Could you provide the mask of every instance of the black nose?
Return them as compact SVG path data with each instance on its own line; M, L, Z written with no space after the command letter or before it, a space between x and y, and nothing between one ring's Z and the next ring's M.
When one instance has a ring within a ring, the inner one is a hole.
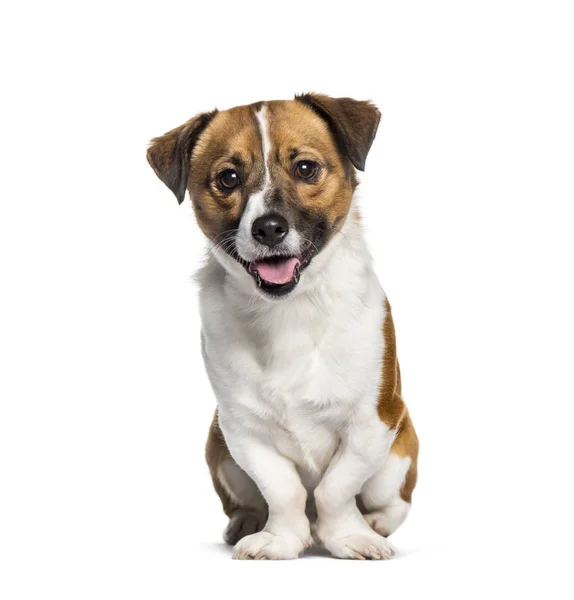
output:
M286 219L278 215L267 215L258 218L253 222L252 229L252 235L258 242L266 245L272 248L280 243L285 237L290 229Z

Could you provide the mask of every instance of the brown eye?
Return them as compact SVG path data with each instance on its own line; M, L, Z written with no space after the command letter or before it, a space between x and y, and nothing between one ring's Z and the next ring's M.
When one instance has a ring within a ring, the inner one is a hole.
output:
M296 175L301 179L305 180L309 180L313 178L317 173L319 168L318 164L312 161L305 160L297 162L296 171Z
M218 179L220 186L227 190L231 190L237 187L240 181L238 175L233 169L228 169L219 174Z

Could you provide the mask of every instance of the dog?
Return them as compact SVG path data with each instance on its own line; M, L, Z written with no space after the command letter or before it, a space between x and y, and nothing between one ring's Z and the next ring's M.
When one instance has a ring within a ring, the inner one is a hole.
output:
M365 242L355 192L358 184L356 169L362 172L382 115L372 102L305 93L287 101L270 101L200 114L151 142L146 157L158 177L175 195L180 205L188 191L198 224L210 244L207 262L199 271L202 357L218 404L208 437L206 455L214 486L229 520L223 539L234 547L234 559L295 559L314 542L321 545L335 557L353 559L390 559L394 553L387 537L397 529L409 512L417 476L418 439L401 394L401 381L391 309L378 280Z

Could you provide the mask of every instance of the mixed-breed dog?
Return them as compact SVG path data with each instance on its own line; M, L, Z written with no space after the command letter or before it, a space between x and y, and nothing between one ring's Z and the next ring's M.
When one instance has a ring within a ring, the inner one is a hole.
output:
M407 517L417 477L418 440L401 393L401 380L390 306L378 280L362 232L361 217L353 195L357 186L356 168L362 171L381 118L378 109L370 102L305 93L290 101L271 101L201 114L152 141L147 154L150 165L181 203L188 191L199 226L211 244L207 261L198 274L204 362L218 405L209 433L206 454L214 486L229 520L223 539L235 546L233 557L239 559L295 559L314 542L323 546L335 557L357 559L389 559L394 553L387 539Z

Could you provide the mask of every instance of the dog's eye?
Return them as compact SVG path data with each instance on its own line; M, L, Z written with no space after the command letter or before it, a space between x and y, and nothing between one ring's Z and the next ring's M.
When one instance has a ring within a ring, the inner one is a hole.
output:
M299 178L304 180L308 180L314 177L317 173L319 168L318 164L312 161L307 160L303 160L298 162L296 168L296 174Z
M219 174L218 179L219 183L224 189L231 190L235 188L239 185L240 180L238 175L233 169L228 169Z

